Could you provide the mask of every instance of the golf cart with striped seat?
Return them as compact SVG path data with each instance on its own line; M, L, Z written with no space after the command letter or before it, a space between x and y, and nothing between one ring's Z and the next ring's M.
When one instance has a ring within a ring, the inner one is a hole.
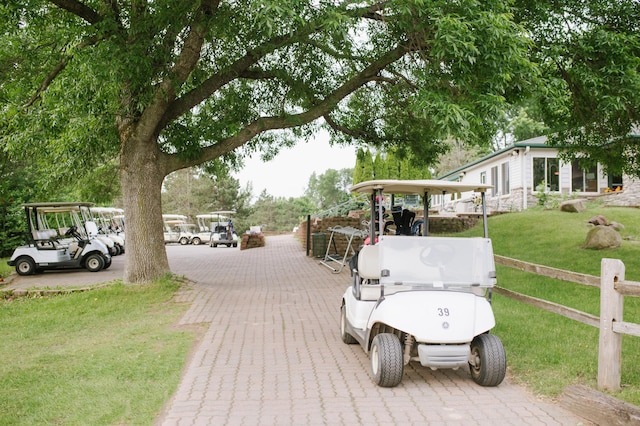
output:
M393 387L401 382L405 365L415 362L432 369L448 369L469 368L471 379L483 386L497 386L503 381L506 371L506 354L501 340L489 332L496 325L491 305L491 289L497 283L491 241L487 235L485 192L491 185L475 185L433 180L374 180L360 183L351 188L351 192L366 193L370 196L371 214L368 241L373 243L365 244L350 262L352 281L342 297L340 329L343 342L349 344L359 343L370 356L371 378L378 386ZM428 218L431 195L444 197L448 194L471 194L479 191L483 202L484 238L435 237L429 235ZM376 202L383 199L383 195L418 194L423 198L424 217L421 232L414 235L380 235L376 223L383 223L382 209L377 208Z

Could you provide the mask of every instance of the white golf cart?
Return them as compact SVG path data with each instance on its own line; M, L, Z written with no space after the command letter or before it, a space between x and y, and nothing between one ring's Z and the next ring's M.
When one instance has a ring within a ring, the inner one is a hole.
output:
M92 236L97 235L97 225L90 219L89 207L94 204L79 202L50 203L31 203L23 205L27 221L28 232L26 245L16 248L8 263L16 268L16 272L20 275L29 275L46 270L58 269L85 268L91 272L95 272L108 268L111 264L111 256L107 247L98 239Z
M228 247L238 247L238 237L236 233L231 219L231 215L235 214L235 211L227 210L222 210L210 213L218 219L211 223L211 228L210 247L216 247L219 245L225 245ZM223 219L227 219L227 221L223 223Z
M225 226L228 222L228 217L211 213L203 214L196 215L196 220L197 224L192 241L192 244L196 245L203 244L209 244L211 239L212 233L218 226Z
M164 230L164 240L165 244L172 243L178 243L182 245L190 245L194 234L186 227L188 218L184 215L174 214L163 214Z
M503 381L506 371L506 354L501 340L488 332L496 325L491 305L491 289L497 283L491 241L487 236L485 192L491 185L472 185L437 180L380 180L363 182L352 187L350 191L370 194L371 218L376 218L370 221L368 240L374 243L364 245L350 263L352 270L352 284L343 295L341 307L341 335L343 342L350 344L359 343L370 357L372 379L378 386L393 387L401 382L405 365L414 360L431 369L458 368L469 366L472 379L481 386L497 386ZM429 196L473 192L480 192L483 204L484 238L433 237L428 235ZM422 223L422 236L417 232L413 235L379 235L376 223L384 223L382 209L376 209L376 199L381 200L384 194L420 194L423 198L425 217Z
M114 249L111 254L115 256L116 255L124 254L125 250L125 245L124 232L121 232L119 227L113 217L119 214L123 210L110 207L92 207L90 210L92 216L98 227L99 236L102 235L114 242Z

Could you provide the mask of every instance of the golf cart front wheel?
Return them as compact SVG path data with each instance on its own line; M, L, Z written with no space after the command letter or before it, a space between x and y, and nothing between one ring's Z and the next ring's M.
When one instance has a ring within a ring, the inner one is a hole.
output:
M469 364L472 379L478 384L482 386L497 386L502 382L506 374L506 355L503 344L497 336L489 334L482 334L475 337L471 344L471 362Z
M390 333L382 333L375 336L373 340L370 353L371 369L371 373L373 380L378 386L385 387L395 387L401 382L403 374L404 363L402 346L397 336Z
M17 273L22 276L30 275L35 274L36 270L36 266L34 261L28 257L21 257L16 261L15 268Z
M91 272L95 272L99 271L103 269L105 265L105 261L101 254L96 253L92 253L86 258L85 262L85 266L87 270Z

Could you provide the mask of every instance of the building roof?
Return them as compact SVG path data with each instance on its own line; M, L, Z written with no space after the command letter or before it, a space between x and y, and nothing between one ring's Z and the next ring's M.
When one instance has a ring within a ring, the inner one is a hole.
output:
M546 135L537 137L514 143L494 152L480 158L464 165L436 178L440 180L450 180L457 179L461 172L477 164L479 164L498 156L516 149L529 147L532 148L552 148L546 144L547 139Z

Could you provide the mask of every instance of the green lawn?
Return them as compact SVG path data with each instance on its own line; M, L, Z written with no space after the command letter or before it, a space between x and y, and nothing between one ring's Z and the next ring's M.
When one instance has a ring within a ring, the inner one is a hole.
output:
M175 330L174 325L187 307L171 300L180 285L168 278L150 285L140 286L126 286L121 283L93 291L41 298L26 298L0 301L0 327L2 331L0 374L0 425L70 424L112 425L117 424L151 424L176 388L194 337L193 331Z
M640 282L640 209L624 208L604 208L597 205L590 205L585 213L565 213L558 210L534 210L491 217L488 223L495 253L501 255L543 265L599 276L601 258L614 258L624 261L626 279ZM513 379L530 387L534 392L552 397L558 396L567 385L580 383L596 388L598 347L598 333L597 329L516 301L500 295L494 295L493 303L497 324L494 333L501 337L507 351L508 363ZM600 289L542 277L497 265L498 285L511 290L554 302L596 315L600 314ZM640 347L640 338L623 336L622 391L613 395L632 404L640 405L640 365L636 362ZM588 220L598 214L624 225L622 247L599 251L582 249L589 228ZM624 321L640 323L640 298L625 297ZM467 232L468 235L481 235L481 226Z

